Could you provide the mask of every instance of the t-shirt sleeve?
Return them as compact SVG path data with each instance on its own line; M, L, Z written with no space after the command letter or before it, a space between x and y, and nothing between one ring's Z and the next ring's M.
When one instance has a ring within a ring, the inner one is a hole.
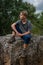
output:
M17 25L21 22L19 20L15 22L16 24Z
M30 21L28 24L28 31L32 31L32 23Z

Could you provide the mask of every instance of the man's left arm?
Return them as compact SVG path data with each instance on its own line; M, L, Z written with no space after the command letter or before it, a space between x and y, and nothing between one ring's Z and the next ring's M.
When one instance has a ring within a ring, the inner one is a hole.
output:
M22 36L25 35L32 33L30 32L32 31L28 31L24 33L23 32Z

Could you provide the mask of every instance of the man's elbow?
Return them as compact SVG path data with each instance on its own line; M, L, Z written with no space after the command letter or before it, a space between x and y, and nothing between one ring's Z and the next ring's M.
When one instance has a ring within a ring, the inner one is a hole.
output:
M15 23L14 22L11 26L11 28L14 28L15 27Z
M13 24L11 24L11 29L13 26Z

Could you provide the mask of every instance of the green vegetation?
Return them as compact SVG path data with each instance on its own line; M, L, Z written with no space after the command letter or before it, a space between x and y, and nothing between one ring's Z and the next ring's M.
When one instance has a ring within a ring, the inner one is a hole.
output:
M20 11L25 10L29 11L28 12L28 19L31 20L32 24L33 24L33 28L32 32L35 34L41 34L42 36L43 32L43 13L39 14L34 14L36 10L34 6L29 3L25 2L25 3L21 0L0 0L0 35L3 35L11 33L11 25L12 23L17 21L19 19L19 15Z

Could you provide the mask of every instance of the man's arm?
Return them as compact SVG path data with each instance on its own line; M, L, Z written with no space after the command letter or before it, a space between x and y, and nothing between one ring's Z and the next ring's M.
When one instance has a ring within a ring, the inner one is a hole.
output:
M24 36L22 34L17 31L15 25L16 27L16 23L13 23L11 26L11 28L15 31L18 36Z
M32 33L30 32L32 31L28 31L24 33L23 32L22 36L25 35Z
M17 33L19 32L17 31L15 26L16 24L17 23L13 23L11 26L12 29Z
M30 33L30 31L28 31L22 34L17 31L15 25L16 27L16 23L13 23L11 26L11 28L15 31L18 36L22 36Z

